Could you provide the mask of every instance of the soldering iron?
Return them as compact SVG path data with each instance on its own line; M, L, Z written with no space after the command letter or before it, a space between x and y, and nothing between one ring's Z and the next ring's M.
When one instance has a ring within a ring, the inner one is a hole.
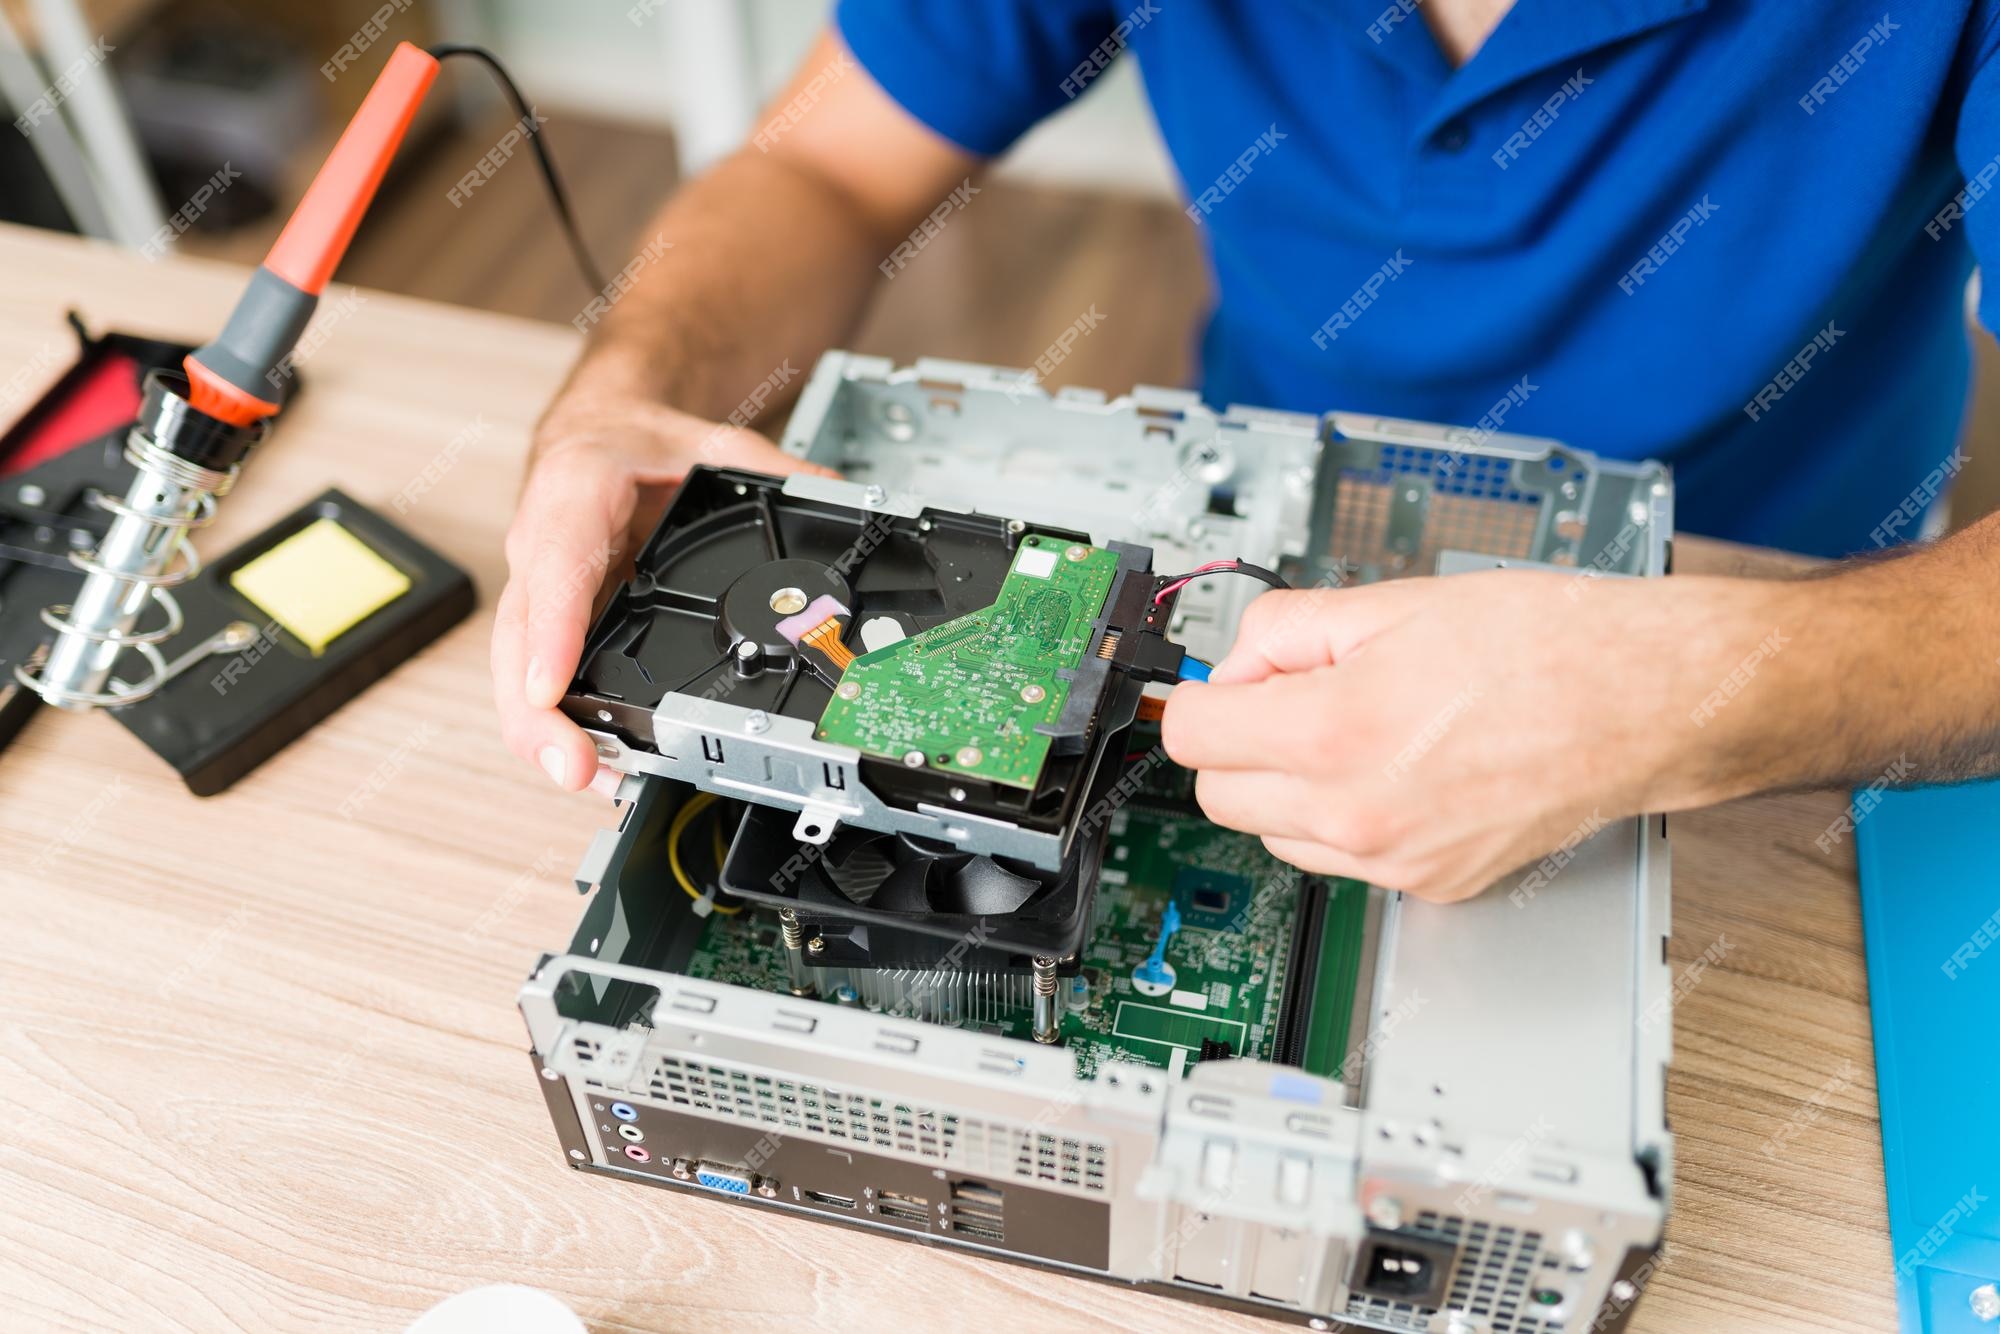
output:
M180 632L183 617L169 590L193 577L201 567L187 534L208 524L278 409L293 353L446 55L476 56L496 74L522 117L568 239L594 291L603 285L582 244L565 195L524 98L489 52L456 44L424 50L406 42L397 47L239 300L218 337L186 357L182 374L153 372L146 379L142 405L124 453L137 472L124 497L94 498L114 519L97 548L70 554L86 578L72 605L45 607L41 620L57 634L41 672L17 665L15 677L49 704L74 711L135 703L158 690L171 673L158 645ZM134 683L113 678L117 659L128 650L143 659L149 670ZM150 603L160 607L159 625L139 628Z

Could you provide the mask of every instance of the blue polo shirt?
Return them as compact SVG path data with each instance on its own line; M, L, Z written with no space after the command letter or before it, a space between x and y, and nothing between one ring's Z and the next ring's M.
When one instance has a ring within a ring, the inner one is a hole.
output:
M1974 252L2000 255L2000 108L1993 55L2000 0L1941 0L1888 12L1881 0L1520 0L1466 65L1451 69L1411 0L842 0L837 26L859 63L897 102L938 134L980 155L998 154L1041 118L1086 95L1112 60L1136 57L1220 294L1201 343L1204 398L1314 412L1336 408L1549 435L1608 455L1670 462L1682 529L1835 556L1915 534L1908 520L1950 472L1967 398L1970 356L1962 303ZM2000 281L1985 284L1979 316L1992 329Z

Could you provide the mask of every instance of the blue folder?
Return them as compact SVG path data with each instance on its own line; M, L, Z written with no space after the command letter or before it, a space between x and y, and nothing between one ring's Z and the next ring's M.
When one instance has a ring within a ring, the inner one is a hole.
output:
M1984 1321L1974 1314L1973 1294L1986 1285L2000 1286L2000 781L1882 793L1856 793L1855 822L1890 1224L1901 1330L1909 1334L2000 1334L2000 1320Z

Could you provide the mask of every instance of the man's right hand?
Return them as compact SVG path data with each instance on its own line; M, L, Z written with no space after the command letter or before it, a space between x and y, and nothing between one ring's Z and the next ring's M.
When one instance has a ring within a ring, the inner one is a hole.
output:
M631 395L610 395L574 388L555 401L538 429L529 472L504 546L510 574L497 608L491 659L496 700L505 741L514 754L539 765L559 787L575 792L599 778L595 748L587 735L556 708L576 672L596 593L612 568L644 540L670 488L698 463L783 475L802 471L832 476L828 470L797 461L755 431L716 424Z

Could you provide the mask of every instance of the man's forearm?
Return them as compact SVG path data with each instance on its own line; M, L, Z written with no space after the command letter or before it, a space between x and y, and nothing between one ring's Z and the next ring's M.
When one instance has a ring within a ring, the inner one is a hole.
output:
M1766 585L1768 595L1740 614L1717 680L1702 683L1690 716L1715 742L1708 800L1769 788L1843 783L1951 781L1993 773L2000 765L2000 515L1992 516L1943 542L1888 560L1848 567L1824 576Z
M821 351L846 337L864 304L883 244L877 227L836 188L782 158L743 150L678 192L651 222L635 251L665 241L658 259L636 268L629 291L616 296L572 374L565 392L614 394L654 399L702 418L724 419L775 373L802 374Z

